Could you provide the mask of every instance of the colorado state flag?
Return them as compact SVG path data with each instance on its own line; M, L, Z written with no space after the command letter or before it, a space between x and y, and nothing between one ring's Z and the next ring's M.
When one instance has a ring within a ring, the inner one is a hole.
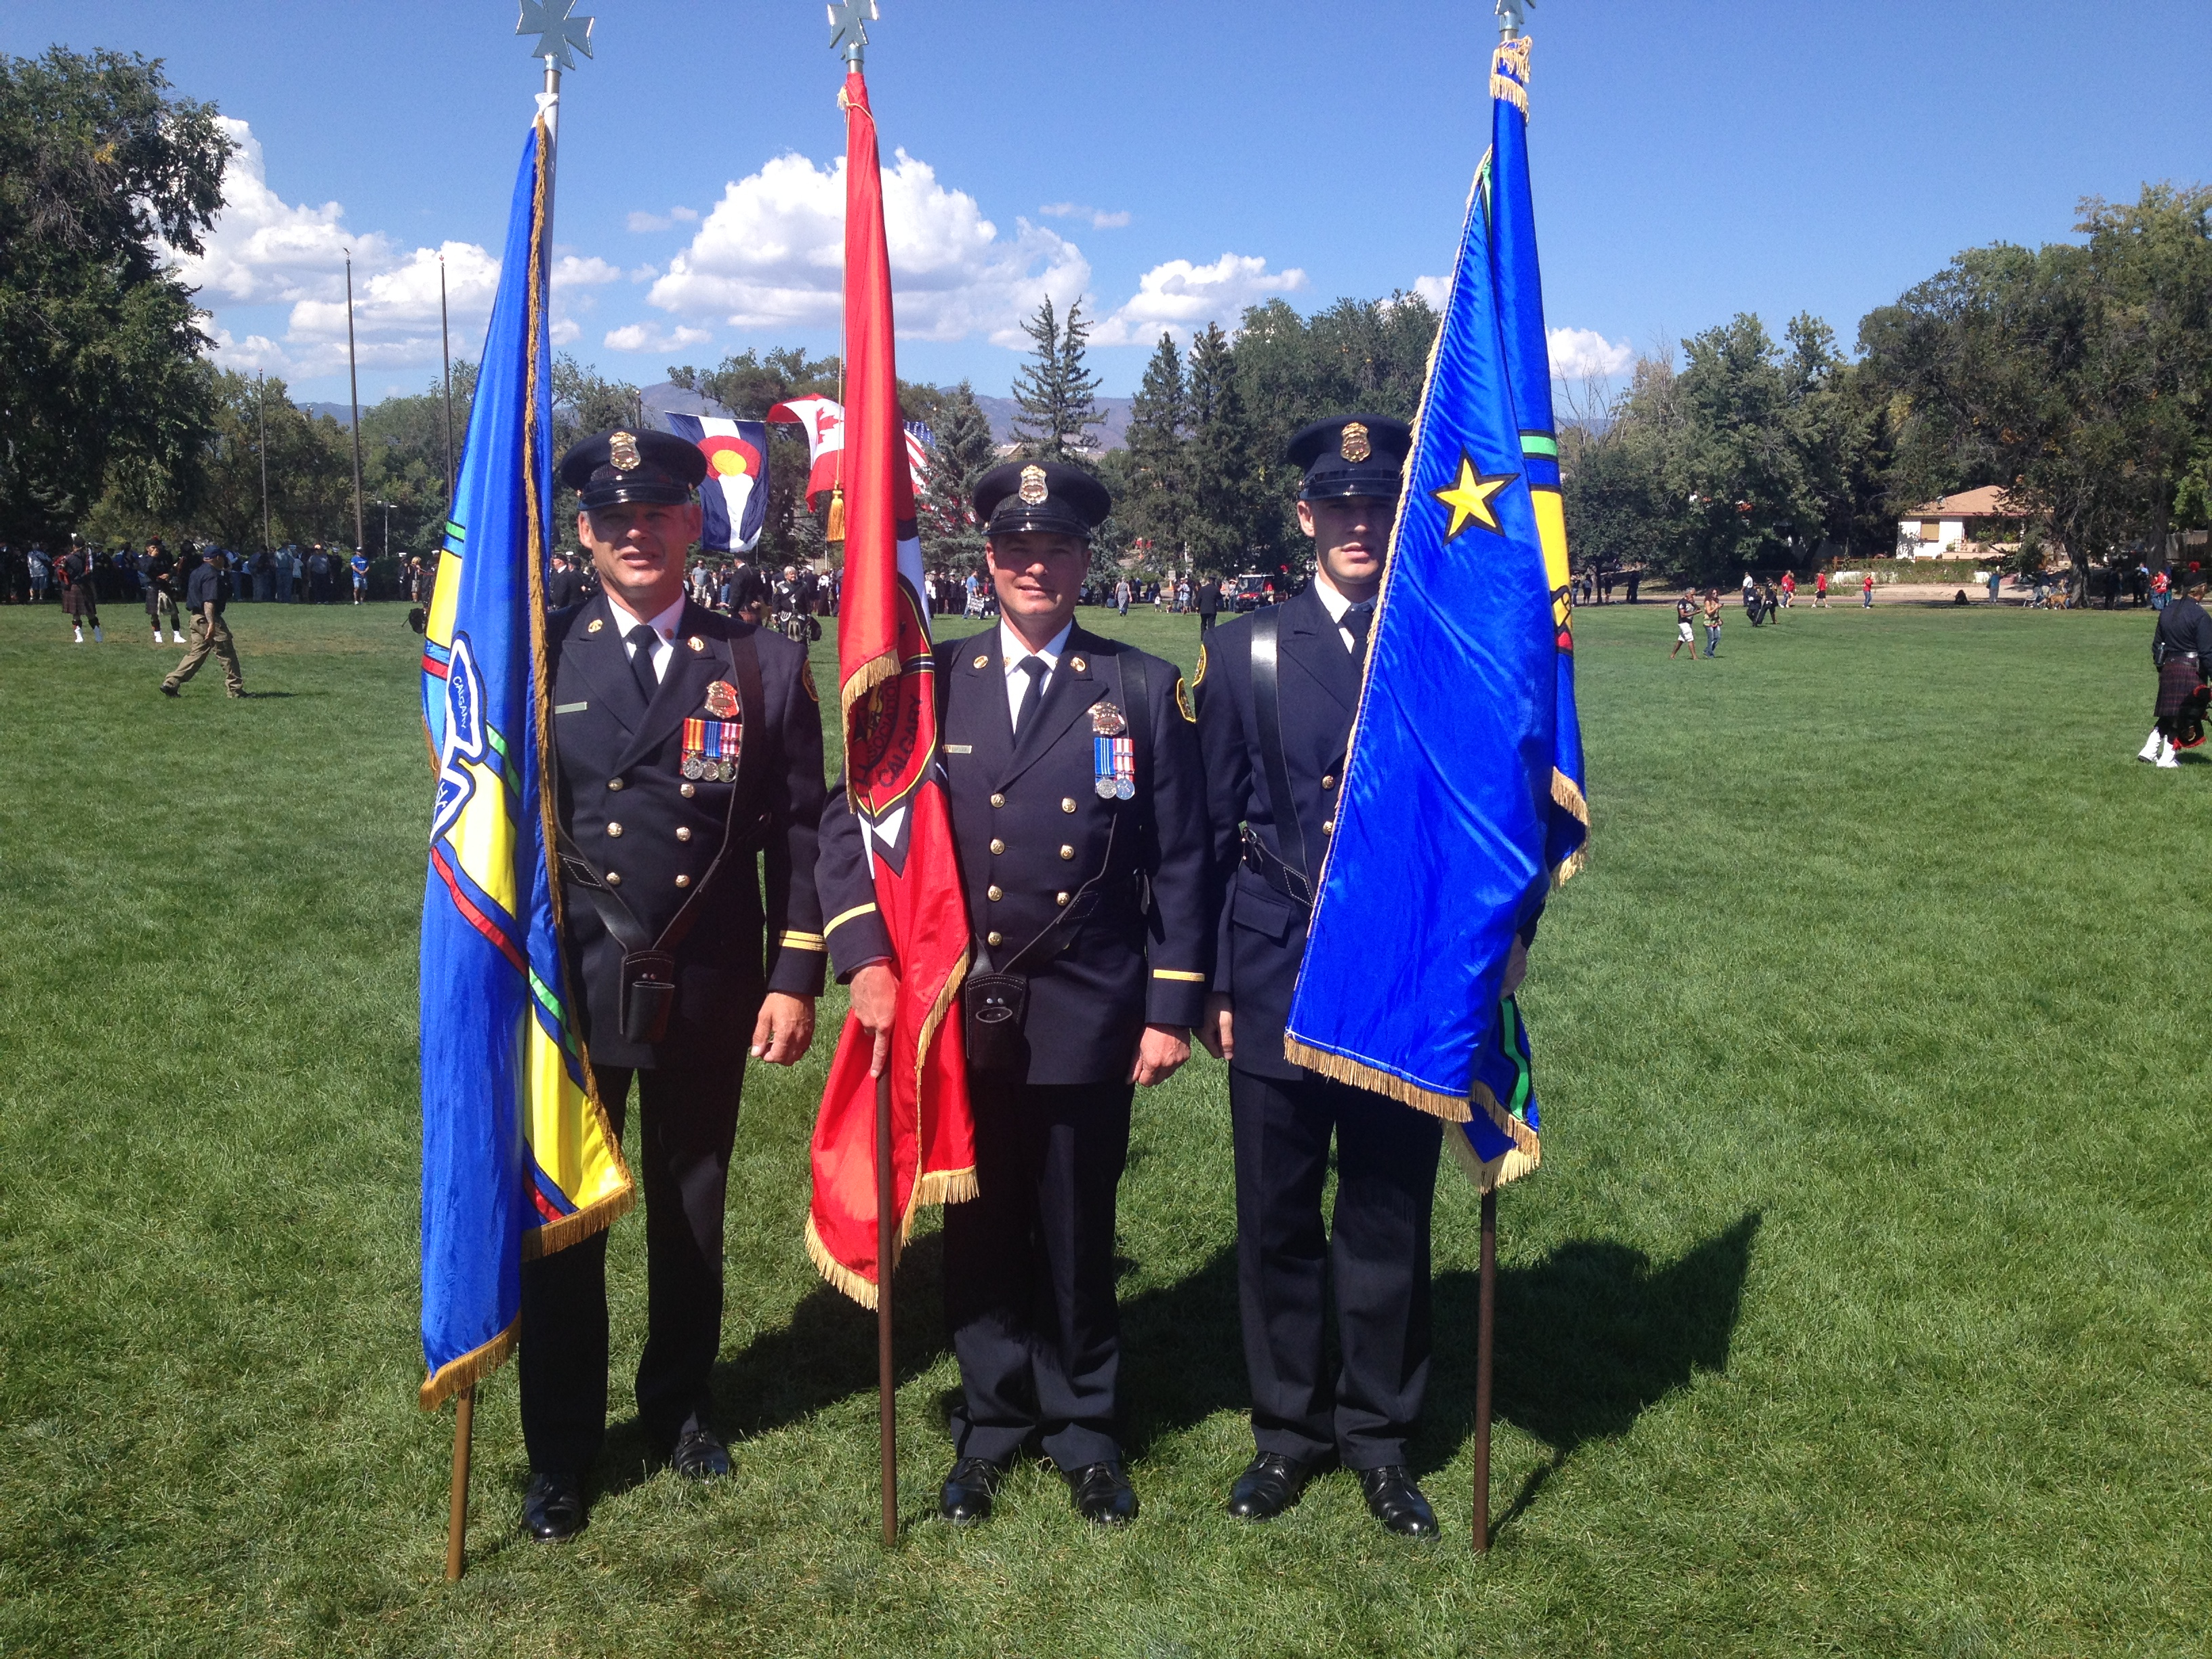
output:
M1501 46L1492 60L1493 144L1477 174L1419 411L1345 776L1285 1044L1293 1061L1455 1121L1447 1143L1485 1189L1534 1169L1541 1152L1526 1036L1513 996L1519 944L1531 936L1549 887L1581 867L1589 822L1574 688L1566 552L1526 150L1528 40Z
M551 489L551 377L545 314L550 136L541 119L524 149L495 303L434 595L423 663L423 717L439 763L421 937L422 1332L428 1376L419 1398L428 1409L501 1363L516 1338L520 1263L605 1227L631 1201L631 1182L596 1099L572 1025L560 939L559 896L548 861L554 801L547 768L543 586Z

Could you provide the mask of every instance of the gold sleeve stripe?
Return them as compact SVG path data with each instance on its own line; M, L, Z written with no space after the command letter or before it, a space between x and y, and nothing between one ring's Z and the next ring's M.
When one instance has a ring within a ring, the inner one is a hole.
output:
M1205 982L1207 976L1199 972L1155 969L1152 972L1152 977L1178 981Z
M860 916L878 913L878 905L872 902L849 909L841 914L827 923L823 930L824 936L833 933L839 927Z
M785 930L779 936L779 942L783 947L812 951L823 951L827 949L823 935L794 930Z

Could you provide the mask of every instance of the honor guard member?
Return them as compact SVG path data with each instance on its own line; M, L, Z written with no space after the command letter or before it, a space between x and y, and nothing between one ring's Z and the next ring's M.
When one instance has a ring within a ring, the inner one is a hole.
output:
M819 706L803 651L787 641L692 605L684 592L684 559L701 529L702 452L672 434L613 429L580 441L561 460L560 480L580 494L578 534L603 584L600 594L547 618L566 947L596 1091L620 1137L635 1079L642 1121L629 1149L646 1200L647 1334L635 1388L641 1427L679 1475L726 1475L730 1460L710 1421L710 1370L720 1347L726 1182L747 1057L790 1066L808 1050L826 961L813 877L823 775ZM584 1484L602 1443L609 1382L604 1232L523 1265L520 1357L521 1419L533 1474L524 1506L526 1529L541 1540L569 1537L584 1522Z
M1225 623L1210 636L1196 678L1197 711L1209 785L1214 866L1221 883L1217 967L1201 1041L1228 1063L1237 1183L1239 1294L1256 1454L1231 1489L1231 1514L1261 1521L1290 1507L1315 1474L1336 1462L1358 1474L1371 1512L1389 1531L1433 1537L1436 1516L1407 1468L1407 1443L1421 1407L1430 1363L1430 1224L1442 1121L1396 1101L1315 1074L1284 1058L1285 1028L1304 950L1315 884L1331 830L1411 429L1395 418L1363 414L1314 423L1293 436L1286 459L1304 471L1297 520L1316 546L1315 579L1291 600ZM1333 1274L1340 1362L1334 1378L1325 1370L1325 1281ZM1321 1204L1334 1139L1338 1182L1332 1228L1325 1229Z
M1188 1032L1203 1011L1212 952L1204 795L1195 728L1179 672L1170 664L1073 626L1093 532L1111 509L1106 489L1073 466L1011 463L985 473L973 493L1002 617L996 629L939 644L934 651L945 773L974 939L966 1008L979 1196L945 1206L945 1308L963 1384L950 1424L957 1457L940 1492L940 1515L957 1524L987 1517L1003 1473L1025 1448L1049 1458L1067 1482L1077 1512L1101 1524L1131 1522L1139 1510L1119 1447L1121 1349L1115 1267L1116 1191L1127 1160L1133 1085L1161 1083L1188 1058ZM896 984L857 822L838 791L825 816L821 881L832 959L852 986L854 1012L886 1052Z

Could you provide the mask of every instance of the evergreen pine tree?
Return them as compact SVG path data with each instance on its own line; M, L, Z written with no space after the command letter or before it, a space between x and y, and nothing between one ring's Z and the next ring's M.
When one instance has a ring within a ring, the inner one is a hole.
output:
M1032 357L1018 373L1012 391L1021 410L1012 431L1022 459L1054 461L1087 467L1097 444L1091 429L1103 424L1105 417L1096 406L1100 379L1088 372L1085 362L1088 325L1080 317L1081 301L1072 303L1061 325L1048 295L1023 329L1036 343Z
M918 505L926 563L962 571L980 566L984 537L971 509L972 491L977 478L998 459L988 418L975 402L970 384L965 380L945 394L933 426L928 487Z
M1237 383L1237 365L1229 337L1216 323L1194 339L1189 357L1188 424L1191 433L1187 473L1189 514L1186 534L1196 567L1233 576L1243 568L1254 551L1255 525L1255 440L1252 421Z
M1146 370L1142 385L1133 401L1127 434L1128 487L1116 510L1134 534L1152 542L1155 559L1179 566L1184 556L1188 502L1185 493L1189 409L1181 358L1170 336L1164 332Z

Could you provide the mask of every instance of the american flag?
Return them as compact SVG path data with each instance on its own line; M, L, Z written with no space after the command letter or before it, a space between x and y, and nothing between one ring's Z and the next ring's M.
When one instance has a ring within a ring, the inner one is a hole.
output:
M933 431L927 424L918 422L905 422L904 426L907 451L915 493L918 496L925 493L928 488L929 456L934 442Z

